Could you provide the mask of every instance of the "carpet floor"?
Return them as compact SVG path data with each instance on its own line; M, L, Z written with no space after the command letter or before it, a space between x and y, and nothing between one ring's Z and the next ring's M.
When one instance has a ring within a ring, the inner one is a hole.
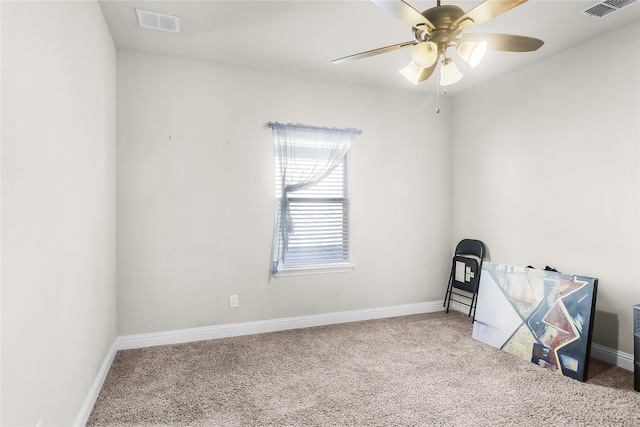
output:
M587 382L581 383L471 339L472 323L464 314L439 312L181 344L122 351L118 352L88 421L87 427L115 426L530 426L640 426L640 393L633 391L633 373L592 359Z

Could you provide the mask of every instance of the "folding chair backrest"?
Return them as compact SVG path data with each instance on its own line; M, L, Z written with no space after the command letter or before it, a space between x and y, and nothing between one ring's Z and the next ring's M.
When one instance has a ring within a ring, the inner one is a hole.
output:
M465 239L460 241L456 247L455 255L471 255L475 256L480 259L477 261L481 264L484 257L484 245L482 241L471 239Z

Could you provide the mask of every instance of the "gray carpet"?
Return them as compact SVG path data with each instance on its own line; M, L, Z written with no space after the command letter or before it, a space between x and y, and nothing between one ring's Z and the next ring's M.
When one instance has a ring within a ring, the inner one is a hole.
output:
M89 420L87 426L466 426L640 426L640 393L633 391L633 373L592 359L586 383L567 378L479 342L471 338L472 325L469 318L459 313L432 313L393 318L118 352Z

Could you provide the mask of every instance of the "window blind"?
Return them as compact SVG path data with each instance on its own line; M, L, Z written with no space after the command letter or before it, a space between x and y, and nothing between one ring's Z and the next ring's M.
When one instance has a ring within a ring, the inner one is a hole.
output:
M288 195L290 217L293 225L293 232L289 234L286 248L284 248L284 267L298 267L308 265L328 264L339 262L349 262L349 188L348 184L349 170L348 153L331 173L315 185ZM282 195L282 185L280 174L276 174L276 196L279 200Z

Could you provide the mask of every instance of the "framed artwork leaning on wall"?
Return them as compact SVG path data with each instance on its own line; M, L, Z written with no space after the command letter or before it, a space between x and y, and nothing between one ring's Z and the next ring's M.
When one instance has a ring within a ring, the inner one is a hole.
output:
M478 292L476 312L472 334L473 338L582 382L587 378L598 279L549 271L484 262Z

